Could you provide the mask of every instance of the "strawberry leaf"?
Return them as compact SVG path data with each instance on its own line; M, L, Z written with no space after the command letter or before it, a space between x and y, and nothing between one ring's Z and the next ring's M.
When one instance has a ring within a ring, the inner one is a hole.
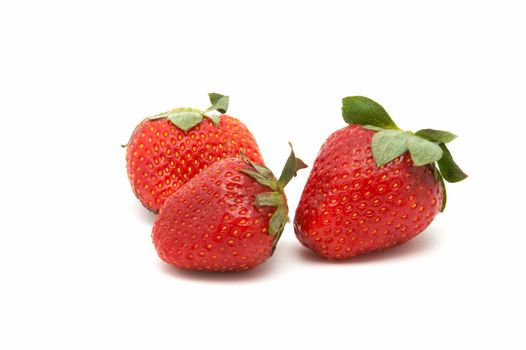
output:
M218 102L221 98L225 97L226 96L218 93L208 93L209 98L210 102L212 105Z
M155 120L159 119L164 118L171 112L169 111L161 113L160 113L156 115L146 118L150 120Z
M463 172L460 168L455 162L451 154L445 144L440 144L439 146L443 153L442 159L438 160L438 164L440 172L445 180L452 183L461 181L465 179L468 175Z
M362 125L363 128L366 129L374 131L381 131L385 129L382 129L382 128L370 125Z
M377 166L381 166L400 156L408 150L407 143L408 139L411 135L409 132L401 130L383 130L376 133L373 137L371 147L374 159Z
M432 129L423 129L416 132L415 135L419 136L427 140L432 142L443 143L447 143L453 141L457 136L447 131L438 130Z
M241 154L242 157L247 164L251 165L251 169L240 169L241 172L249 176L259 183L270 188L273 191L267 192L263 192L256 195L255 204L257 207L266 206L271 206L276 208L276 209L269 221L268 231L271 236L275 236L272 251L273 253L285 225L288 220L288 209L285 196L283 189L292 178L296 175L298 170L308 167L305 163L296 157L290 143L291 152L287 160L279 180L277 180L271 171L267 167L256 164L248 159L245 155Z
M295 156L293 148L291 143L289 141L289 145L291 149L291 152L289 156L283 169L278 182L278 183L282 189L289 183L291 179L297 175L297 171L302 169L307 168L307 165L300 159Z
M256 197L255 202L257 207L266 206L272 206L276 207L280 205L283 205L283 197L281 193L277 192L265 192L263 193L259 193Z
M166 117L175 125L184 131L187 131L195 126L201 122L203 118L201 113L193 111L178 111L180 112L175 112L167 114Z
M411 155L411 157L415 166L421 166L433 163L439 160L442 156L442 151L440 147L436 144L418 136L410 136L407 142L407 147Z
M342 114L345 121L349 124L369 125L375 127L385 129L398 129L397 125L394 122L382 106L376 102L366 97L360 96L351 96L343 98L342 103Z
M205 112L216 111L217 111L223 114L227 111L229 103L229 97L216 93L208 93L210 101L212 104L210 107L205 110Z
M269 177L275 179L274 175L270 169L265 166L261 165L258 164L249 159L243 152L241 152L241 156L243 160L250 164L257 172L266 177Z
M439 173L439 178L442 188L442 205L440 211L440 212L444 212L446 206L447 198L447 193L446 188L442 174Z
M211 120L216 127L220 122L220 116L211 112L206 112L208 113L204 113L203 115Z
M277 244L281 237L284 230L284 225L279 232L275 235L274 241L272 246L271 255L271 257L274 253L277 246Z
M245 169L241 169L240 171L254 179L257 182L262 185L266 186L275 191L277 191L278 187L275 179L271 178L268 177L256 171Z
M276 209L269 222L269 234L272 236L276 235L276 234L282 230L286 223L288 219L288 211L284 205L279 205Z
M254 162L250 161L251 165L261 174L267 177L269 177L277 181L277 180L274 175L270 169L262 165L260 165Z

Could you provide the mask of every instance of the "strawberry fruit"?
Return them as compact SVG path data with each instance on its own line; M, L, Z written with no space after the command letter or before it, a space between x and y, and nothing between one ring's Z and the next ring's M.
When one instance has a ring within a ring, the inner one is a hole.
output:
M239 157L242 152L251 160L257 163L264 163L255 139L245 125L237 119L224 114L228 106L228 96L212 93L208 95L213 105L204 111L192 108L177 108L143 120L135 129L127 145L126 160L128 176L134 193L146 208L156 213L164 202L171 195L185 183L213 163L224 158Z
M399 129L384 109L377 103L365 97L353 96L343 99L343 119L350 125L333 133L322 146L313 167L295 214L294 227L297 238L304 245L328 259L344 259L374 251L386 249L404 243L421 232L431 223L438 212L444 210L446 202L446 193L444 181L453 182L461 181L467 177L455 163L446 145L457 136L445 131L424 129L414 133Z
M250 269L264 262L273 252L288 219L287 201L283 189L299 169L307 166L291 152L280 178L276 179L269 169L248 159L231 158L217 161L185 184L167 200L161 208L153 227L152 238L159 257L165 262L183 269L214 271L237 271Z

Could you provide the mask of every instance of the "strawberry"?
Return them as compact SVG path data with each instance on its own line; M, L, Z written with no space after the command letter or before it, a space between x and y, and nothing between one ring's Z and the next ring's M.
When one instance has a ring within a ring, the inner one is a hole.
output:
M299 169L306 167L302 161L296 158L292 150L278 181L269 169L247 159L231 158L217 161L185 184L166 201L160 210L153 227L152 238L159 257L167 263L183 269L214 271L237 271L250 269L264 262L273 252L288 219L288 210L286 198L283 189Z
M225 113L228 106L228 96L212 93L208 95L213 106L204 111L191 108L178 108L143 120L135 129L127 145L126 159L128 176L134 193L146 208L156 213L167 198L185 183L217 160L238 156L243 153L254 162L264 163L255 139L245 125L237 119L221 113Z
M404 243L424 230L433 220L439 211L443 211L446 203L446 195L444 181L457 182L467 177L455 163L445 144L453 140L457 136L445 131L424 129L414 133L399 129L387 113L379 104L365 97L355 96L343 99L343 117L350 125L333 133L322 146L315 161L295 214L294 225L296 236L302 244L328 259L344 259L374 251L386 249Z

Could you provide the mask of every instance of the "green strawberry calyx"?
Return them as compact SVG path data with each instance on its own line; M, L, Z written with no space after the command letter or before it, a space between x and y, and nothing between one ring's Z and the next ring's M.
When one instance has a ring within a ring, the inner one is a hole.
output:
M349 124L356 124L376 132L372 138L371 149L376 166L381 167L397 158L408 151L415 166L431 165L434 169L436 178L441 182L443 190L443 199L441 211L445 209L447 195L444 180L448 182L458 182L464 180L467 176L454 161L446 144L454 140L457 136L447 131L431 129L424 129L414 132L400 129L381 105L371 99L361 96L350 96L342 99L342 114L345 121Z
M277 243L281 236L286 223L290 221L288 214L288 207L284 189L291 179L297 175L297 171L308 167L302 160L296 157L292 146L289 142L291 152L286 162L279 179L275 177L271 170L264 166L253 162L245 156L241 156L245 162L250 165L250 169L239 170L249 176L260 184L268 187L270 191L257 194L255 200L256 207L268 206L277 208L269 220L268 234L275 237L272 251L274 251Z
M220 115L227 112L229 101L229 97L218 93L208 93L211 104L212 105L203 111L199 109L186 107L172 109L172 110L158 114L147 119L154 120L164 118L166 118L183 131L187 131L200 123L205 118L209 119L217 126L220 121Z

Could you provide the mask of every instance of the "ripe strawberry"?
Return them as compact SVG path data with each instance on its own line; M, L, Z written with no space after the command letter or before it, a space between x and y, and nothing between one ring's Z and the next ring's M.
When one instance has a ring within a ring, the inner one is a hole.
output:
M157 212L166 199L185 183L215 161L231 157L238 157L242 152L254 162L264 163L255 139L245 125L235 118L219 113L225 113L228 105L228 97L212 93L208 95L213 105L204 112L193 108L178 108L143 120L135 129L128 143L126 157L128 176L134 193L144 206L153 212Z
M350 125L333 133L325 142L318 155L296 211L294 226L296 235L302 244L329 259L344 259L374 251L386 249L404 243L424 230L445 206L446 194L443 179L449 182L462 181L466 176L454 162L445 144L453 140L455 135L444 131L425 129L416 133L400 130L381 106L368 98L355 96L344 98L342 111L344 118ZM438 162L439 172L434 162Z
M152 235L154 244L160 258L169 264L185 269L215 271L238 271L252 268L264 262L272 253L288 219L288 207L283 189L298 170L305 167L304 162L295 158L293 150L278 181L270 170L247 159L230 158L216 162L189 181L170 197L161 208L154 224Z

